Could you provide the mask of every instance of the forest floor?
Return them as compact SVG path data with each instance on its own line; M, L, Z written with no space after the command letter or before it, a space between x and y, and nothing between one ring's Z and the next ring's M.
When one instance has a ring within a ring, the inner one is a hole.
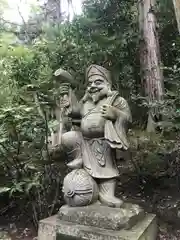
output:
M177 183L166 177L155 179L150 176L139 178L137 174L133 172L131 174L129 171L129 166L127 166L128 171L126 172L123 163L123 171L121 171L121 167L120 165L121 176L118 182L117 191L117 195L122 198L126 201L132 202L138 204L144 208L147 212L156 214L158 218L159 231L157 240L180 240L180 191L177 187ZM30 221L28 216L23 216L22 212L18 210L16 204L3 214L0 214L0 240L35 240L38 232L34 229L33 225ZM1 236L4 234L4 237Z
M135 172L130 172L131 166L127 166L127 172L123 162L122 164L122 168L119 166L121 174L118 184L117 191L117 195L127 201L138 204L144 208L147 212L156 214L158 219L158 223L159 231L157 240L180 240L180 189L177 189L179 178L172 179L166 176L162 177L155 178L150 175L141 177Z
M9 230L7 229L3 231L4 235L5 236L0 235L1 236L3 236L0 239L3 240L36 240L37 238L35 237L36 233L31 229L25 228L27 229L23 229L19 228L16 232L12 233L9 234ZM158 239L156 240L179 240L180 238L180 230L174 230L170 232L169 233L169 229L165 228L162 229L160 226L159 234L158 235Z
M12 224L12 220L8 225L0 227L0 239L3 240L34 240L38 239L36 237L37 234L34 228L29 226L25 228L23 227L24 225L24 223L22 223L22 226L19 222L16 226L16 224L15 220ZM169 224L161 222L159 222L159 230L158 239L156 240L180 240L180 230L173 228L173 226Z
M7 217L0 217L0 240L36 240L37 232L34 228L32 224L30 224L25 218L23 221L23 219L16 221L16 216L11 217L5 216ZM158 217L158 222L159 228L158 239L156 240L180 240L180 227L176 226L173 224L166 222L162 221L162 217ZM149 207L147 210L145 207L145 210L149 211ZM139 203L141 206L140 202Z
M7 221L5 226L2 225L0 227L0 239L3 240L34 240L38 239L36 238L37 234L33 226L27 225L27 227L24 227L25 223L26 222L20 223L21 222L17 223L16 222L14 219L12 222L12 220L8 223ZM159 230L158 239L156 240L180 240L180 229L175 228L170 224L164 223L166 222L159 221ZM2 224L2 222L0 222L0 224Z

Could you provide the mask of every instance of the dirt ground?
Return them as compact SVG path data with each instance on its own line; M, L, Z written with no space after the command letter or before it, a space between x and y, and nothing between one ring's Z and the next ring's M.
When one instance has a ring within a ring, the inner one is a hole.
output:
M12 218L8 218L8 216L4 217L0 216L0 239L3 240L37 240L37 232L33 226L30 222L24 219L16 221L16 215ZM180 240L180 228L175 227L171 224L163 222L161 219L158 219L159 229L158 237L157 240Z
M0 234L3 232L4 233L4 237L2 239L2 236L0 239L9 240L37 240L36 235L37 235L33 228L18 228L17 230L15 223L12 225L11 223L9 227L0 228ZM172 229L172 226L161 223L159 227L159 231L158 238L157 240L180 240L180 229L178 230Z
M157 240L180 240L180 191L173 182L171 183L170 179L152 179L149 177L146 179L140 180L135 176L127 174L124 172L121 176L118 182L117 191L117 195L127 201L133 202L141 206L148 212L156 214L158 218L159 230L158 236ZM14 206L7 211L6 210L4 214L0 214L0 240L4 239L7 240L36 240L37 232L30 221L29 216L24 216L17 206ZM2 232L6 237L2 238Z

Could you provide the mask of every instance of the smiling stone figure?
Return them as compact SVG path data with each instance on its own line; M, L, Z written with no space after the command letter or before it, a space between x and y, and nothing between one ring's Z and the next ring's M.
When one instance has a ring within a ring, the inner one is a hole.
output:
M61 103L65 103L64 108L67 115L73 119L80 118L80 126L78 130L72 130L63 134L61 138L62 144L68 156L68 167L74 170L70 174L65 177L64 184L64 193L66 202L72 206L79 206L87 205L93 202L98 198L100 202L108 206L115 207L119 207L123 204L122 200L115 197L115 192L116 178L119 174L116 164L116 150L127 150L129 147L126 134L128 129L128 123L131 122L131 113L127 102L124 98L120 97L118 91L112 91L111 85L112 85L110 73L107 69L97 65L91 65L86 72L86 79L88 83L85 94L81 101L76 101L69 98L69 104L67 104L67 99L69 85L61 86ZM97 189L95 194L91 196L89 201L84 200L88 193L94 191L93 188ZM78 199L74 197L77 195Z
M82 99L78 101L74 93L73 89L77 84L69 73L60 68L55 72L56 80L56 84L60 83L60 87L57 90L58 99L55 108L56 119L58 120L56 132L52 132L51 139L53 150L51 153L59 157L58 152L63 149L67 154L68 166L71 171L64 177L63 187L64 197L66 204L61 207L56 215L44 220L40 221L38 236L38 240L82 239L125 240L153 240L157 239L157 222L155 214L148 214L138 205L123 201L115 196L115 190L116 180L119 174L116 163L118 159L118 151L126 151L129 146L127 139L127 135L128 125L131 121L131 113L127 101L119 95L118 91L113 91L110 73L107 69L96 65L91 65L86 72L87 87ZM70 122L66 121L69 117Z

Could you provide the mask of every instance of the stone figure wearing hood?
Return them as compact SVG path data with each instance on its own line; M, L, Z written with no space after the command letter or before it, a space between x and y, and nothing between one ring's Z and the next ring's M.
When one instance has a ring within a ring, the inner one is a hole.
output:
M129 146L127 138L128 123L131 122L131 114L129 106L126 100L120 96L117 91L112 91L111 84L112 86L110 72L106 69L97 65L91 65L86 72L86 79L88 83L84 97L78 102L76 100L74 95L74 101L72 98L69 114L70 118L80 119L80 126L79 130L74 130L67 132L62 135L62 143L68 154L69 160L71 160L68 165L71 169L84 168L96 181L99 187L99 201L106 205L114 207L120 207L122 203L121 199L115 197L115 191L116 179L119 174L116 164L116 150L127 150ZM68 103L67 106L68 111Z

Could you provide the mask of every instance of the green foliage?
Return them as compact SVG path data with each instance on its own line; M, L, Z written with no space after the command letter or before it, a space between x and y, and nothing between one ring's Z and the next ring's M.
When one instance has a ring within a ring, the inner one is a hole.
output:
M105 66L113 72L113 86L129 101L133 114L134 127L144 126L147 119L147 101L142 96L142 88L139 75L140 69L139 62L138 13L135 1L102 0L98 1L86 0L84 4L84 13L80 16L76 16L71 23L67 22L53 26L48 22L35 28L30 23L29 28L23 27L18 35L22 40L25 33L30 35L29 45L21 44L11 35L2 34L0 38L0 117L0 179L2 179L0 189L0 196L9 193L12 198L19 199L23 196L31 206L35 224L40 219L52 214L60 199L61 175L64 170L62 164L57 164L52 160L47 147L49 128L55 127L55 121L43 117L52 107L58 94L57 88L53 83L53 72L60 67L71 72L76 82L76 92L79 98L83 96L86 83L84 73L89 64L95 63ZM176 149L176 144L170 140L175 139L175 130L179 130L180 98L179 74L180 68L179 53L180 47L172 5L169 1L159 0L156 13L159 21L159 32L162 58L164 65L165 84L166 96L160 107L165 119L159 125L160 133L157 138L144 137L134 148L133 157L135 166L139 175L148 173L157 177L160 173L172 177L174 173L178 176L177 163L173 160L165 164L162 157L168 154L169 148ZM62 155L58 160L64 159ZM38 19L31 19L31 22ZM173 170L168 173L169 169Z
M132 66L135 59L131 55L135 56L136 48L136 34L138 33L133 31L134 22L134 10L126 11L127 7L125 3L118 5L119 14L114 15L114 21L112 18L112 12L108 10L110 3L105 6L103 12L100 5L92 2L92 10L87 6L83 16L77 17L70 23L54 26L48 23L40 28L44 32L29 45L7 44L1 37L0 58L1 79L0 94L0 131L1 135L0 148L0 160L1 158L0 170L2 182L1 194L9 192L10 196L17 199L23 196L31 205L33 211L34 221L37 225L38 220L52 214L52 212L59 202L59 194L61 183L60 179L62 170L51 159L47 150L47 146L48 126L53 128L54 122L43 118L39 110L41 109L43 113L47 112L54 103L54 99L56 98L57 90L53 84L53 72L60 67L68 70L73 74L76 81L76 91L79 97L83 95L86 83L84 76L84 72L88 65L94 63L101 64L111 69L115 74L113 82L115 87L122 90L128 98L133 89L133 70ZM32 33L32 29L26 29L26 34ZM116 23L124 21L124 26ZM115 2L113 8L117 7ZM96 11L94 15L90 13ZM36 37L40 33L35 33ZM126 93L123 89L127 89ZM48 156L48 159L43 156ZM52 202L52 195L54 199Z
M132 162L137 174L143 179L153 178L157 179L163 177L174 179L179 178L180 169L179 168L179 144L176 139L168 139L164 138L161 134L154 134L150 135L143 131L134 131L130 137L131 142Z
M34 223L37 224L39 219L52 214L54 207L49 208L52 203L48 197L54 195L55 203L53 206L58 202L59 197L56 193L60 188L59 173L55 182L53 177L55 165L50 159L44 158L44 154L47 150L48 123L42 117L39 113L37 104L34 99L34 94L40 95L44 95L49 92L51 82L52 72L45 54L37 51L37 46L28 47L20 46L15 47L11 46L6 49L6 53L3 51L0 56L1 60L0 64L1 72L0 100L1 104L0 109L0 131L1 135L0 146L0 160L1 195L7 192L13 197L19 198L23 195L29 198L29 203L34 212L33 216L38 215L38 218L34 218ZM43 106L44 96L40 104Z
M9 7L8 4L7 0L0 0L0 14L2 15L4 13L4 9L5 10Z

